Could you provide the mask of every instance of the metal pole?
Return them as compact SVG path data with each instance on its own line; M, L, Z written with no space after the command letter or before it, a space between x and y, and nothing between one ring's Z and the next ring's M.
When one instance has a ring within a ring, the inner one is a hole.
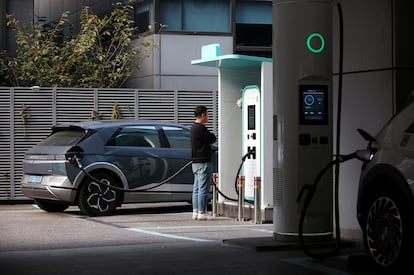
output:
M217 216L217 197L218 179L218 173L213 173L212 176L212 181L214 186L213 187L213 193L212 210L212 216L215 217Z
M240 175L238 178L238 219L236 220L240 221L244 221L244 189L245 177Z
M255 178L254 176L254 186L253 184L254 190L254 223L256 224L261 223L261 198L260 194L261 182L261 178L260 176L256 176Z

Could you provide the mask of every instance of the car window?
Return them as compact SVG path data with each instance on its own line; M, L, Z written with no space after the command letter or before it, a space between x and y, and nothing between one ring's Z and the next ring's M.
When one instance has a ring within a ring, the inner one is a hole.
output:
M107 145L110 146L125 146L146 147L160 147L160 144L158 136L158 131L152 126L128 126L123 128L114 135L110 140Z
M187 129L178 127L170 126L163 126L162 128L169 142L171 148L183 148L187 149L191 148L190 135L190 131Z
M81 130L61 130L54 133L39 143L39 146L71 146L75 145L78 141L80 141L85 132Z

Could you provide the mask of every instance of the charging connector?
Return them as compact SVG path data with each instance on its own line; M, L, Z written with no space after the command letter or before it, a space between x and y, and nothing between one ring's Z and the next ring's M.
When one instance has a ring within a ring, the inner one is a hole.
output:
M254 146L250 147L250 145L247 149L247 153L242 157L242 161L243 163L246 159L256 159L256 147Z

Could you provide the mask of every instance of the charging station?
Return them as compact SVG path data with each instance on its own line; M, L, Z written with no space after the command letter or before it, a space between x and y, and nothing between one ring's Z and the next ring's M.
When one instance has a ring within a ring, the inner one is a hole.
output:
M267 58L233 54L220 55L220 44L211 44L201 47L201 59L191 61L193 65L215 68L214 73L218 72L218 83L219 129L218 138L219 150L218 183L219 190L231 198L237 198L235 187L235 180L243 156L251 149L251 154L246 158L241 172L245 177L244 199L249 202L244 204L244 214L246 219L252 218L253 214L254 186L253 177L261 177L260 204L261 222L268 222L273 220L273 193L274 149L275 143L273 130L275 120L273 114L273 74L272 59ZM231 201L219 195L218 206L219 214L226 216L237 217L237 202ZM243 102L238 106L239 99Z
M254 177L261 176L261 154L262 150L261 145L261 94L258 86L248 86L243 89L242 104L242 147L243 149L242 154L244 155L248 154L243 167L243 174L245 178L245 189L244 198L250 201L254 201Z
M333 128L332 105L333 100L332 85L332 1L326 0L300 0L296 1L275 0L273 10L274 27L273 36L273 52L275 57L274 68L274 105L277 118L277 145L276 169L277 179L274 183L275 194L274 203L274 235L277 240L297 240L299 215L303 205L297 202L298 193L304 185L312 183L321 169L332 160L333 136ZM304 223L304 236L309 238L330 239L333 235L333 177L331 169L321 180L320 185L314 195L319 199L310 205L307 217Z

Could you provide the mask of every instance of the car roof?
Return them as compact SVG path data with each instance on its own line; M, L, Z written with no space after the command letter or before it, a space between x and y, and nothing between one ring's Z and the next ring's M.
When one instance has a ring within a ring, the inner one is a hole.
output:
M149 120L98 120L94 121L85 121L69 123L64 123L58 124L52 127L53 131L57 131L59 130L71 128L78 129L86 129L84 130L95 129L107 128L116 127L129 126L140 125L144 126L148 125L161 126L176 126L185 128L189 128L182 124L177 123L173 122Z

